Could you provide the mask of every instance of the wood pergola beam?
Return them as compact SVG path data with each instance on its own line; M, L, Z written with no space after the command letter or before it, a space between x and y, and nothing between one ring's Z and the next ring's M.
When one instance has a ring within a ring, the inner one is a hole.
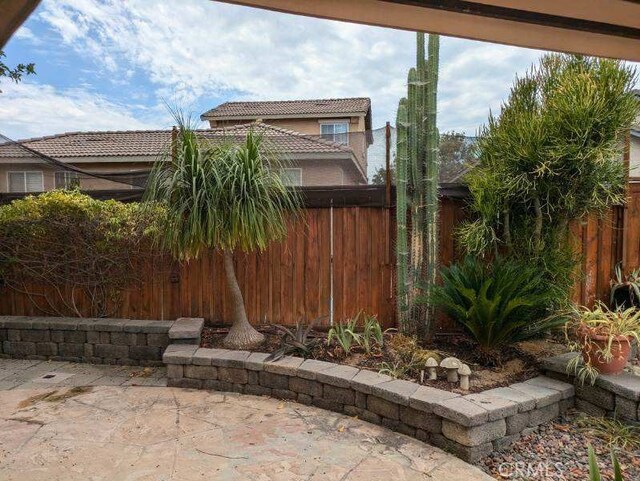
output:
M422 31L458 37L532 48L640 61L640 2L635 0L388 0L214 0L219 1L308 16L416 31ZM39 4L39 0L0 0L0 49L4 46L11 36Z
M629 0L534 0L478 0L474 1L454 0L213 0L224 2L307 16L415 31L423 31L457 37L531 48L640 61L640 2Z

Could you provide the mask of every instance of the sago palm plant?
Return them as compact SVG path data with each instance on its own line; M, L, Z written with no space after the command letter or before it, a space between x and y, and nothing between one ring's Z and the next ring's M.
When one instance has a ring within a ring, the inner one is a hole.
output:
M500 349L510 344L537 336L552 328L565 323L566 319L560 315L549 316L550 308L554 305L558 295L544 280L543 275L536 269L520 262L509 260L496 260L490 266L469 255L464 261L441 270L442 284L436 288L431 300L462 326L478 343L481 350L486 354L493 355Z
M161 239L177 259L186 261L198 257L203 250L211 248L221 250L228 289L233 309L233 324L223 344L228 348L249 349L264 342L264 336L252 327L248 321L243 298L234 270L233 253L236 248L245 251L264 250L270 242L285 237L291 213L299 212L300 198L297 192L286 187L280 175L282 164L281 157L268 147L261 136L250 131L242 143L230 141L209 142L199 137L182 115L175 115L179 125L177 139L170 151L154 165L144 199L162 203L168 214Z

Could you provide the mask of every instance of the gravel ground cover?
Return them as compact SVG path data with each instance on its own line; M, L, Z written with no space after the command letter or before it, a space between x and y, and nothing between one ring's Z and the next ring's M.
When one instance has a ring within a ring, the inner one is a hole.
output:
M591 443L597 455L603 480L614 480L609 448L606 442L580 427L578 421L581 415L574 411L570 412L551 423L539 427L513 444L506 451L493 453L480 461L480 467L497 479L537 481L543 480L576 481L588 481L589 477L587 448ZM640 452L634 449L615 449L626 481L640 481Z

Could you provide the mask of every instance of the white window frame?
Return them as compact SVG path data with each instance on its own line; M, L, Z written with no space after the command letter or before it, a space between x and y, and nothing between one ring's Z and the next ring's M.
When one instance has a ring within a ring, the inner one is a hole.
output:
M43 171L7 171L7 192L12 193L27 193L44 192L44 175ZM24 179L24 190L17 192L12 192L11 189L10 180L11 174L22 174ZM40 191L27 191L26 184L27 186L27 174L40 174Z
M324 121L319 121L320 127L320 137L344 145L349 145L350 124L349 120L328 120ZM335 129L333 134L323 134L322 130L325 125L346 125L346 132L337 134L335 133ZM345 135L346 142L341 142L336 140L336 136Z
M54 188L57 189L67 189L68 187L69 180L76 180L76 178L79 184L80 179L78 173L74 171L64 170L62 171L55 171L54 174ZM64 174L65 178L65 185L60 187L57 184L57 175L60 174ZM73 174L71 175L75 176L68 180L67 178L67 174Z
M286 184L286 186L292 187L296 187L304 185L303 184L302 168L291 167L281 168L281 175L282 177L286 170L287 171L297 171L299 174L300 183L298 184Z

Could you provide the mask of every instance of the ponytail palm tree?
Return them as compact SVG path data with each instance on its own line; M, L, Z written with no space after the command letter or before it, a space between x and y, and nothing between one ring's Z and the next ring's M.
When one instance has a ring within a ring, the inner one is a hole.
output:
M178 118L179 131L171 153L156 163L152 172L146 194L146 200L160 202L165 206L167 213L162 240L178 260L196 259L203 250L212 248L221 250L229 294L233 310L233 324L224 342L226 347L237 349L249 349L264 342L264 336L252 327L248 320L243 298L234 270L233 251L239 249L245 251L264 250L270 242L285 237L290 214L298 210L300 203L299 194L285 186L280 176L281 161L278 155L268 148L261 136L250 130L242 143L223 142L209 143L196 135L187 123Z

